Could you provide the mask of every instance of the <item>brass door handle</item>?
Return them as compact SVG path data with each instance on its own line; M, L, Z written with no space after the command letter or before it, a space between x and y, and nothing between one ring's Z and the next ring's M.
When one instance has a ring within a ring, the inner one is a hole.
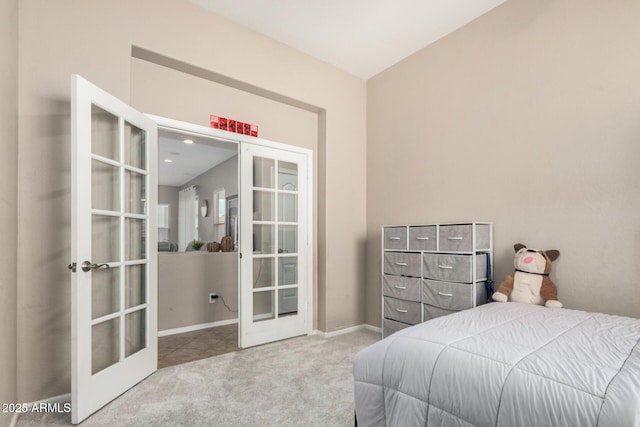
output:
M106 269L110 268L111 267L107 264L98 264L92 263L89 261L84 261L81 265L81 267L82 271L87 272L93 270L97 270L105 268Z

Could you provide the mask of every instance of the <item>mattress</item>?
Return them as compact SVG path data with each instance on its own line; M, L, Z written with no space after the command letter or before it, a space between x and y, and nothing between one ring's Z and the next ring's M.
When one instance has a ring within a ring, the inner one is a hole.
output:
M640 319L514 303L490 303L404 329L364 349L356 355L353 366L355 407L358 426L640 426Z

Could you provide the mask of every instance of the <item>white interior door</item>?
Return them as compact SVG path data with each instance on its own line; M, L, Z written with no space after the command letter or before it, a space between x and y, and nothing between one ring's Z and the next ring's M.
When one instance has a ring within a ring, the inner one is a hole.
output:
M78 423L152 373L157 370L157 242L156 227L157 183L157 126L153 121L79 76L73 75L72 81L72 263L69 267L72 271L72 423Z
M240 229L241 270L240 289L240 347L247 347L310 333L311 323L312 264L311 235L310 182L308 178L312 153L290 151L281 146L277 148L241 142Z

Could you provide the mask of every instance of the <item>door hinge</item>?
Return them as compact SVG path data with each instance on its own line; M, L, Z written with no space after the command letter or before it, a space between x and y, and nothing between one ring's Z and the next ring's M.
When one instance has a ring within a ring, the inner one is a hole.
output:
M242 259L242 254L240 251L239 256L239 258Z
M75 262L68 264L68 270L69 268L72 272L76 272L76 264L77 266L76 262Z

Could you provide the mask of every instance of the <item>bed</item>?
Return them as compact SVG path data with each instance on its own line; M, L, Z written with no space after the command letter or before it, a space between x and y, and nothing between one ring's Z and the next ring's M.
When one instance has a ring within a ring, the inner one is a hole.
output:
M435 319L400 331L364 349L356 355L353 366L356 420L359 426L614 426L640 426L640 319L514 303L492 303Z

